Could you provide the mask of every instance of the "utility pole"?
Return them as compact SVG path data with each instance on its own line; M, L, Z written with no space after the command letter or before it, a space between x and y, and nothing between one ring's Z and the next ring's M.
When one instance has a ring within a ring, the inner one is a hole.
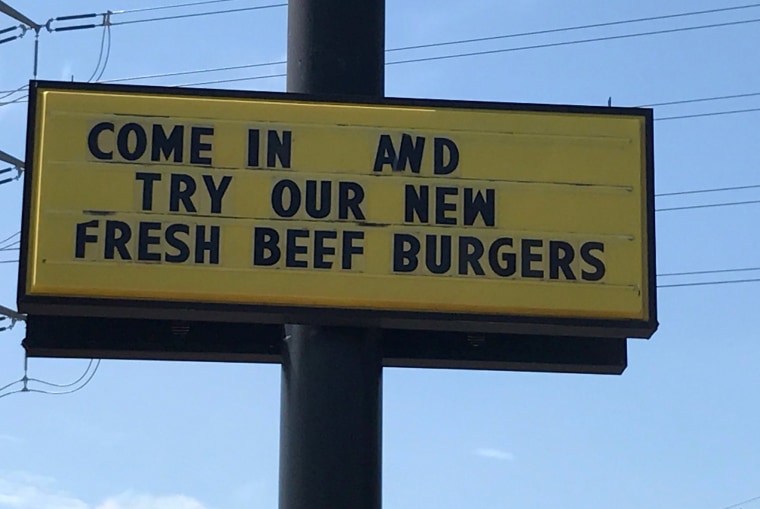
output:
M29 18L18 11L1 0L0 1L0 13L3 13L13 18L27 26L33 29L37 32L43 27L36 23Z
M290 324L285 327L286 336L282 354L282 374L279 509L381 509L381 491L382 355L378 332L365 329L309 326ZM382 97L384 93L385 0L289 0L288 5L288 38L287 91L302 94L347 96Z
M24 321L26 315L23 314L1 305L0 306L0 315L3 315L15 321Z
M12 165L19 170L24 169L25 165L23 161L1 150L0 151L0 161L2 161Z

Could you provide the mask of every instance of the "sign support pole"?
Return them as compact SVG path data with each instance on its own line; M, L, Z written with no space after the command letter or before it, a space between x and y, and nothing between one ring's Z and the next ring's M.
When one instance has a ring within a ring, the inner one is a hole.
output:
M310 326L290 324L285 327L286 338L283 345L282 358L279 509L381 509L382 354L377 330ZM288 38L287 91L302 94L369 97L375 98L384 96L385 0L289 0L288 5Z

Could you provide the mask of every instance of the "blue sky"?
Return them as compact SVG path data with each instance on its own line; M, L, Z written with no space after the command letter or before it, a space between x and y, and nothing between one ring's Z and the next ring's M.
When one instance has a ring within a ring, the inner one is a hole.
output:
M660 329L651 340L629 340L629 367L622 376L602 376L439 370L387 369L384 373L383 499L385 508L661 508L720 509L760 496L760 439L757 434L760 345L755 328L760 283L665 288L659 291ZM235 509L277 506L279 366L156 362L104 361L89 386L72 395L16 394L0 399L0 509ZM755 62L759 22L742 25L601 42L389 66L385 83L388 96L578 104L633 106L697 98L760 92L760 71ZM387 1L387 48L741 5L714 0L627 1L621 0ZM286 8L112 27L112 48L102 80L161 73L284 60L286 52ZM656 189L660 193L760 184L759 112L655 122ZM760 205L733 206L657 213L658 273L759 267L756 228ZM760 7L725 13L389 54L388 61L760 18ZM97 65L101 30L40 35L39 78L88 80ZM149 1L9 1L38 23L56 16L149 6ZM33 36L0 45L0 91L15 89L31 77ZM0 149L23 158L27 104L0 105ZM0 335L0 387L23 375L23 323ZM760 97L655 107L655 118L760 107ZM77 379L88 361L31 359L29 376L61 384ZM22 186L17 182L0 186L0 239L19 231ZM659 208L760 199L760 189L657 198ZM285 72L282 65L139 81L133 83L171 85ZM115 16L115 21L256 5L242 0L208 6ZM17 265L0 262L0 304L14 307ZM285 90L283 77L212 85L247 90ZM660 279L660 284L759 277L760 271ZM18 252L2 252L0 260L14 260ZM15 23L0 16L0 29ZM760 507L760 499L740 507Z

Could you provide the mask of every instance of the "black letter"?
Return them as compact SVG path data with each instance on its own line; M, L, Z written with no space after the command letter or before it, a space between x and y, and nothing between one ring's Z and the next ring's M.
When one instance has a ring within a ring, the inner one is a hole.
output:
M314 268L327 269L332 268L333 262L324 260L324 256L327 255L331 256L335 254L335 248L330 246L324 246L324 239L337 239L337 231L317 230L315 232L314 257Z
M153 124L152 139L151 161L160 161L162 152L166 161L173 152L173 160L176 164L182 162L184 143L183 145L184 130L184 126L180 125L175 125L172 130L169 136L167 137L162 125L158 124Z
M143 211L152 211L153 184L156 181L160 181L163 176L159 173L138 172L135 176L136 180L143 182L142 203L141 207Z
M84 258L86 245L88 243L93 243L97 242L97 235L89 235L87 232L87 228L99 227L99 220L92 220L84 223L78 223L76 227L75 254L75 258Z
M414 185L406 184L405 187L405 222L410 223L414 222L414 217L415 213L421 223L428 223L429 219L429 185L419 185L419 193Z
M544 278L544 273L542 269L534 270L530 267L533 261L539 262L542 261L542 253L532 253L532 247L543 247L543 240L537 239L523 239L521 245L521 276L527 278Z
M459 275L468 275L468 265L472 266L473 270L476 275L486 275L480 263L480 259L484 253L484 245L477 237L463 236L459 238ZM469 248L473 248L472 252Z
M395 168L396 171L405 171L407 163L408 161L411 171L414 173L419 173L421 168L425 138L420 136L416 137L416 142L412 142L412 138L411 135L404 133L402 136L401 146L400 147L398 161Z
M291 146L292 132L287 130L282 133L282 139L281 141L277 132L269 129L268 134L267 159L267 166L270 168L276 168L276 159L279 159L280 163L283 168L290 168L291 164Z
M220 226L210 226L210 239L206 241L205 236L206 225L196 225L195 263L205 263L205 251L209 252L209 264L219 264Z
M199 155L201 151L208 151L212 149L211 143L204 143L200 140L202 136L213 136L214 132L214 127L201 127L193 126L191 130L190 157L190 164L208 165L212 165L212 158Z
M272 208L279 217L285 218L289 218L294 216L300 208L301 200L301 193L296 183L288 179L284 179L277 182L273 188L271 196L271 202ZM283 201L283 195L286 188L290 191L290 202L288 208L285 208Z
M192 176L183 174L171 174L170 191L170 211L175 212L179 212L179 206L180 200L187 212L195 213L196 209L192 201L192 196L196 190L196 184Z
M338 195L339 219L348 219L348 212L350 208L355 220L364 220L365 216L361 208L361 204L365 196L364 188L356 182L344 181L339 181Z
M446 203L446 196L456 196L458 193L458 188L454 187L436 187L436 225L453 225L457 224L457 219L448 217L445 215L447 211L456 211L456 203Z
M142 126L136 123L126 123L119 131L117 138L117 145L119 153L125 160L134 161L138 159L145 153L147 146L147 136L145 131ZM135 133L135 149L131 151L129 147L129 137L130 133Z
M449 138L434 138L434 174L439 175L444 175L452 173L457 168L459 160L459 152L456 144ZM448 163L444 163L445 156L445 152L444 148L448 149L449 155L449 159Z
M448 235L441 235L440 263L437 263L437 256L438 249L436 240L438 236L428 234L426 237L426 265L429 271L435 274L442 274L448 271L451 267L452 236Z
M138 250L138 260L143 261L161 261L161 256L157 253L153 253L149 252L149 246L160 244L160 237L150 235L151 231L157 230L161 229L161 222L140 222L139 225Z
M503 253L500 260L506 263L504 265L500 264L499 255L499 250L504 246L513 247L513 239L509 237L501 237L492 243L489 249L489 264L492 270L498 275L504 277L508 277L514 275L516 271L516 255L513 253Z
M484 225L493 227L495 224L495 189L486 189L485 199L479 189L473 196L473 188L466 187L464 190L464 225L473 225L479 214L483 219Z
M330 213L331 203L331 181L328 180L320 182L320 197L317 201L317 181L313 180L306 180L306 210L308 215L313 218L318 219L324 218ZM317 204L319 201L319 207Z
M417 256L420 250L420 242L417 238L410 234L395 233L393 239L393 259L393 272L412 272L417 269L418 263Z
M113 151L107 152L102 151L99 146L98 141L99 134L103 131L107 130L113 133L114 131L114 124L111 122L102 122L95 125L90 132L88 136L88 146L92 155L98 159L103 160L113 160Z
M131 239L131 230L129 225L125 222L108 220L106 223L104 249L104 259L114 259L115 250L118 250L121 260L132 260L126 244ZM118 237L115 233L119 232Z
M550 269L549 279L559 279L559 272L561 269L566 280L575 280L576 278L572 270L571 265L575 255L573 246L567 242L561 241L549 241L549 271Z
M588 272L585 270L582 271L582 279L588 281L598 281L602 279L606 272L606 268L604 262L598 257L591 253L594 249L604 253L604 244L600 242L586 242L581 247L581 256L584 261L596 269L594 272Z
M373 171L376 172L382 172L384 164L390 164L392 170L395 170L397 163L397 155L390 135L382 134L379 141Z
M175 263L182 263L188 260L190 255L190 250L186 242L176 237L177 233L183 233L189 237L190 233L190 227L185 224L170 224L165 231L165 236L167 243L179 252L176 254L171 254L165 253L164 259L168 262Z
M298 238L309 238L309 231L304 229L288 229L286 236L287 240L286 247L286 267L300 268L304 268L308 267L308 263L303 260L296 260L296 254L307 254L307 246L300 246L296 244Z
M280 250L278 246L279 240L279 233L274 229L266 227L254 227L254 257L253 264L256 266L270 266L274 265L279 261L281 254ZM267 250L269 255L264 255Z
M342 252L342 269L349 270L352 268L352 258L354 254L363 254L364 250L363 246L354 246L353 241L356 240L364 240L364 231L344 231L343 235Z
M248 129L248 167L259 167L259 153L260 133L258 129Z
M211 199L211 213L221 213L222 209L222 200L227 190L232 179L232 176L223 176L218 188L216 186L212 175L203 175L203 179Z

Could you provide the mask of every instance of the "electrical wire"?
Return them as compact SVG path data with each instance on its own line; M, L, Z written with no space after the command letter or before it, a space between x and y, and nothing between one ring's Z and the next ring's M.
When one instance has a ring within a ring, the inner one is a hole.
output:
M227 83L242 81L257 80L263 79L284 77L287 75L284 73L279 73L277 74L264 75L253 77L224 79L201 82L190 83L186 84L176 85L177 87L196 86Z
M20 261L18 260L0 260L0 264L17 263Z
M13 234L0 241L0 245L20 235L22 231L18 231Z
M235 13L269 9L283 7L287 6L287 3L279 3L277 4L273 4L224 10L213 11L197 13L192 13L177 15L125 21L112 23L113 26L135 24L160 21L174 20L213 15Z
M106 43L106 38L107 32L110 34L109 29L109 25L104 25L103 27L100 44L98 59L95 68L90 76L87 80L87 82L91 82L95 79L98 74L100 70L101 65L104 56ZM110 52L110 42L109 44L109 54Z
M95 360L90 358L89 363L84 372L79 378L72 382L64 384L58 384L31 377L27 378L27 380L32 381L59 388L65 388L70 387L76 385L84 379L87 375Z
M723 111L703 113L682 115L666 117L655 118L655 121L661 121L676 120L697 118L719 116L727 115L740 114L754 112L759 112L760 108L750 108L746 109Z
M747 200L749 201L727 202L695 205L683 206L664 208L655 209L655 212L664 212L686 210L723 207L747 205L760 203L760 200Z
M15 385L23 382L23 379L19 379L6 385L2 387L0 387L0 392L1 392Z
M660 193L655 194L656 197L665 197L698 194L718 192L752 189L760 188L760 184L754 184L750 185L736 186L728 187L694 190L678 191L674 192Z
M112 79L102 81L102 83L113 83L133 81L148 79L182 76L188 75L235 70L245 69L286 64L286 61L278 61L276 62L269 62L250 64L237 65L233 66L183 71L145 75L132 77Z
M238 0L205 0L201 1L188 3L168 5L162 6L141 8L125 10L114 11L113 14L125 14L163 10L178 8L195 6L213 4L226 3Z
M752 502L760 500L760 496L756 496L756 497L751 498L732 505L721 508L722 509L737 509L741 507L743 505Z
M657 277L678 277L694 275L705 275L725 273L733 273L742 272L759 271L760 267L748 267L746 268L723 269L705 270L696 271L678 272L657 274Z
M678 13L673 14L607 22L593 24L564 27L527 32L504 34L493 36L439 42L390 48L385 52L394 52L447 46L528 36L581 30L591 28L620 25L634 23L699 15L760 7L760 3L755 3L740 6ZM274 61L261 63L223 67L210 68L114 79L107 82L116 82L135 81L144 79L216 72L274 65L284 65L287 61ZM716 24L681 28L672 30L679 31L724 26L724 24ZM610 37L629 37L667 33L658 31L639 34L629 34ZM574 44L594 41L598 39L560 42L552 45ZM498 52L511 51L517 51L525 49L534 49L534 46L494 50ZM746 20L733 23L755 22L755 20ZM388 63L390 65L408 62L400 61ZM451 55L444 58L454 58L460 55ZM283 6L287 4L272 4L272 6ZM605 37L598 40L607 40ZM542 44L536 47L544 47ZM258 79L257 76L250 79Z
M4 94L0 96L0 100L6 99L8 97L22 91L28 87L29 86L25 84L13 90L9 90L0 92L0 94Z
M664 288L669 288L692 287L701 286L724 285L729 284L752 283L760 282L760 278L754 278L750 279L725 280L715 281L697 282L677 283L661 285L657 285L657 289Z
M756 8L760 7L760 3L754 3L745 5L697 11L692 11L663 15L613 21L541 30L507 34L449 41L405 46L388 49L387 52L405 51L409 50L424 49L446 46L500 40L512 38L524 37L582 30L596 28L615 26L638 23L685 17Z
M111 40L112 42L111 33L111 26L109 23L106 28L107 38L107 47L105 57L102 68L95 79L96 81L100 81L108 65L111 53Z
M760 96L760 92L751 92L747 93L728 95L688 99L640 105L637 107L647 108L671 106L676 105L691 104L695 103L716 101Z
M74 388L69 390L59 391L53 391L31 388L28 387L28 382L33 380L39 383L37 379L28 378L26 374L26 361L25 364L25 375L21 379L11 383L0 389L0 392L17 384L22 383L23 387L0 395L0 399L11 395L25 392L52 395L62 395L71 394L80 391L89 384L97 372L102 360L98 359L93 370L89 374L89 375L80 386ZM75 384L67 385L54 384L47 382L42 382L46 384L57 387L69 387ZM84 374L86 375L93 363L91 360ZM83 376L79 378L77 383L85 378Z
M26 100L28 99L28 95L24 95L10 101L2 102L0 102L0 106L3 106L10 105L18 103L27 102Z
M395 65L435 61L489 55L528 50L567 46L588 43L627 39L641 37L684 32L714 28L718 28L743 25L760 22L760 18L752 18L752 19L675 28L636 33L605 36L567 41L563 41L525 46L451 54L407 59L388 62L387 65Z

